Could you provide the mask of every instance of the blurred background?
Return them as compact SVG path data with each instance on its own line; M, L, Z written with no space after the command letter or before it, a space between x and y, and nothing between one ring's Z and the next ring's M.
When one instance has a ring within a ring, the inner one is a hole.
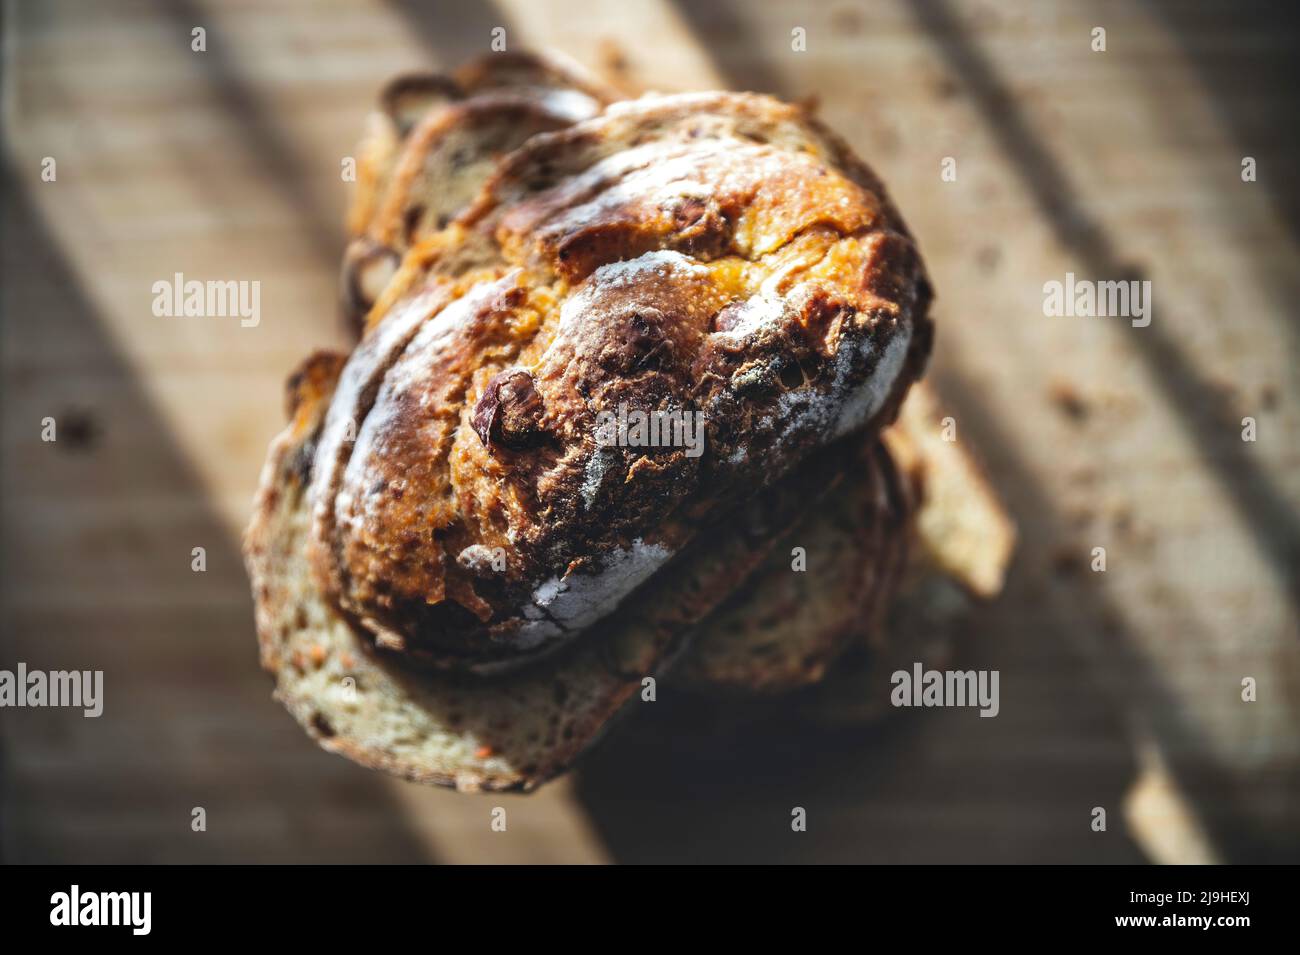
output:
M9 2L3 3L2 530L0 668L103 669L106 707L98 720L64 709L0 710L0 856L6 862L579 862L624 861L1105 862L1300 861L1300 375L1296 60L1300 42L1289 3L924 0L765 2L502 0L484 3L330 2ZM672 699L637 709L570 776L529 797L466 797L394 781L317 750L270 695L271 679L259 670L239 539L268 440L281 426L283 377L314 346L347 346L335 299L348 185L339 177L382 82L399 70L451 67L488 51L493 27L505 27L509 48L556 48L630 90L748 89L819 101L821 114L881 174L918 237L939 293L933 377L1020 523L1021 543L1004 597L971 620L957 653L961 666L1001 670L1001 715L991 720L965 709L903 710L876 726L813 733L773 715L723 737L675 713ZM1146 329L1119 319L1044 318L1043 283L1079 278L1151 280L1155 312ZM152 284L180 272L188 279L260 280L262 322L154 317ZM488 814L508 805L509 832L491 832ZM808 832L790 832L794 805L808 809ZM1092 547L1107 547L1107 572L1088 569ZM58 420L58 442L41 442L44 417ZM206 573L191 571L193 547L206 548ZM1096 806L1107 808L1107 832L1090 828ZM206 809L207 831L191 831L193 808ZM1257 441L1242 441L1242 418L1256 419ZM943 158L956 159L956 182L940 179ZM1257 701L1242 702L1243 678L1256 681ZM1106 29L1106 52L1093 52L1093 28ZM205 29L206 51L191 51L194 28Z

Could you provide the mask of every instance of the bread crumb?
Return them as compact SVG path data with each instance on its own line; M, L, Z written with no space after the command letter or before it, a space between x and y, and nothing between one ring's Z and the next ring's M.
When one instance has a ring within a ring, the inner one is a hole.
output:
M598 43L597 55L600 71L617 82L625 79L629 71L630 65L624 48L612 37L602 37Z
M1072 384L1062 379L1055 379L1049 387L1049 398L1065 416L1073 423L1081 423L1088 417L1090 409L1087 403Z
M1063 546L1052 553L1051 560L1052 571L1059 576L1073 576L1079 571L1080 567L1075 551Z

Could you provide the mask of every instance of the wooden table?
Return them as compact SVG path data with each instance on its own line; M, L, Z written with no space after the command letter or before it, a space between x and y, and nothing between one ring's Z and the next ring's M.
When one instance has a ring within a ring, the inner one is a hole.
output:
M2 711L0 851L6 861L596 861L613 860L1096 861L1300 858L1300 450L1295 94L1282 77L1296 50L1296 31L1268 17L1280 4L1045 2L722 3L531 0L479 4L110 2L4 5L3 420L3 573L0 668L103 668L107 702L99 720L55 709ZM338 174L382 80L405 67L449 66L484 52L497 25L513 47L553 46L637 89L751 88L820 102L821 112L881 173L918 236L939 291L936 375L962 437L981 451L1021 524L1022 543L1006 595L978 617L961 650L962 665L1001 670L1002 715L991 721L959 709L906 714L877 729L812 735L766 725L717 743L706 728L642 707L572 777L528 798L511 797L508 832L488 828L496 798L468 797L394 782L316 750L274 701L256 663L248 592L237 545L266 443L280 426L282 377L311 347L345 344L334 297L347 187ZM1044 316L1043 284L1066 276L1152 281L1153 322ZM151 285L180 271L189 279L260 280L262 320L156 318ZM808 808L808 832L790 832L790 806ZM1108 808L1108 832L1090 830L1095 806ZM1095 546L1107 548L1106 573L1088 569ZM58 420L58 442L40 440L44 417ZM1257 701L1241 701L1242 678L1257 680ZM1241 181L1244 156L1256 159L1257 182ZM1258 440L1240 440L1245 416L1257 420ZM206 809L207 831L191 831L193 808ZM1090 49L1095 26L1106 28L1106 52ZM207 571L191 571L192 548L202 546ZM956 159L956 181L940 178L944 157ZM193 28L205 29L206 51L191 50ZM56 181L42 180L44 158L56 160Z

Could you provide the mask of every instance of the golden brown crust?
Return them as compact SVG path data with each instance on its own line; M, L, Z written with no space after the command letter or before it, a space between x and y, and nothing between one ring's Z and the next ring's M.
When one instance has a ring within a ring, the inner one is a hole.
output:
M929 353L928 282L913 242L868 171L800 109L754 94L701 94L619 103L595 119L535 137L505 160L475 203L449 231L456 241L411 251L402 269L412 288L369 333L350 362L323 435L313 547L320 583L341 608L393 650L420 649L460 667L537 653L590 627L687 544L703 520L727 510L831 441L887 423ZM699 457L684 447L601 447L600 421L628 412L702 413L708 439ZM478 248L479 268L446 265L466 248Z

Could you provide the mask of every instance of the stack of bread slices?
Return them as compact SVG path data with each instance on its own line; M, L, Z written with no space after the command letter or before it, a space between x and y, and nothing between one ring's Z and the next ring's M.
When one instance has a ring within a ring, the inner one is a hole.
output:
M914 241L874 173L805 109L759 95L721 92L620 98L578 68L551 57L499 53L448 77L403 77L386 88L363 145L342 283L345 310L360 339L350 355L317 352L289 379L289 425L272 443L245 542L263 665L275 676L277 696L319 744L370 767L467 791L530 790L568 768L624 707L653 694L766 695L834 684L851 713L876 711L891 689L879 661L999 591L1015 538L1011 523L978 467L940 423L947 413L919 380L931 349L930 284ZM670 427L656 440L599 422L681 419L700 421L703 441L689 445Z

